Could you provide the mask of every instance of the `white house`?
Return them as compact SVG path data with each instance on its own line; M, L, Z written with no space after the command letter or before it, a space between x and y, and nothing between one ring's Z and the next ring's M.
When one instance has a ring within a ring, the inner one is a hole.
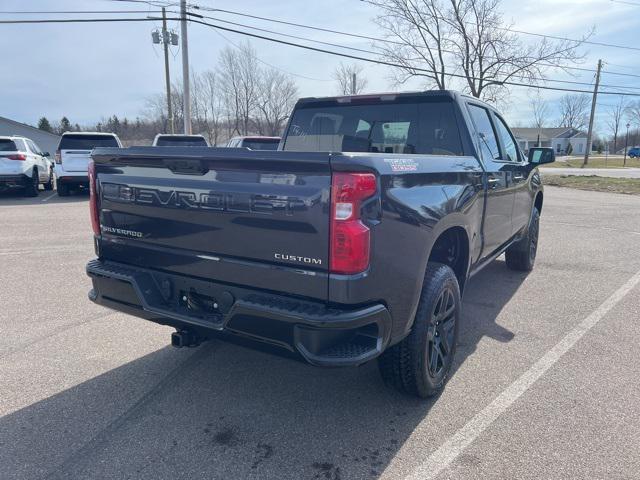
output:
M554 128L512 128L513 132L521 148L525 151L532 147L540 146L553 148L556 153L560 155L567 154L568 145L571 144L572 148L571 153L577 155L585 153L587 148L587 137L586 133L576 129L564 127Z

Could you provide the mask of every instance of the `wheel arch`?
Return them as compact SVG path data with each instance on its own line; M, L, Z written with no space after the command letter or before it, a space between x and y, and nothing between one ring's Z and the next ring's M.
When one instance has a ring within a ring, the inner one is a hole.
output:
M470 257L470 240L467 231L464 227L457 225L448 227L439 233L435 239L428 256L427 263L432 262L438 262L450 266L454 272L458 281L461 294L463 291L468 277Z

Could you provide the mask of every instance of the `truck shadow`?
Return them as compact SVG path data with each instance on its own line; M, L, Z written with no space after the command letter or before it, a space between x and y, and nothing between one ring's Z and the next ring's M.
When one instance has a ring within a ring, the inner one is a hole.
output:
M9 479L50 477L57 478L221 478L325 479L378 478L421 422L425 420L438 399L423 401L402 395L382 385L374 362L357 369L318 369L301 363L228 344L214 341L193 350L176 352L168 346L6 416L0 419L0 477ZM526 277L507 270L503 261L494 262L468 284L456 368L460 366L484 336L508 343L514 334L496 324L496 318ZM148 382L156 385L142 393L132 380L157 375ZM427 444L427 450L439 446Z

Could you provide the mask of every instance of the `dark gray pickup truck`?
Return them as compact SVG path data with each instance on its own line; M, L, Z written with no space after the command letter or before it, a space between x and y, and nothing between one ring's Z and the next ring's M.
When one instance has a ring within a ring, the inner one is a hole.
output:
M238 148L162 147L96 148L92 155L90 204L97 258L86 266L94 285L89 298L102 305L175 328L171 344L191 347L208 338L221 337L291 355L319 366L359 365L377 357L384 381L406 392L426 398L441 390L451 369L458 332L462 293L469 278L504 251L509 268L531 271L535 260L543 192L537 165L554 161L552 149L533 148L525 159L503 118L489 105L452 91L302 99L296 105L278 151L254 151Z

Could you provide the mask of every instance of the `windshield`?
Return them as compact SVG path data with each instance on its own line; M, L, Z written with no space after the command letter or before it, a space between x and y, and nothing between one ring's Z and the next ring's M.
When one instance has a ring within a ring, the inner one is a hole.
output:
M248 148L252 150L277 150L279 143L279 139L260 139L262 140L254 139L245 139L242 143L242 147Z
M156 146L208 146L205 139L201 137L177 136L160 136L156 142Z
M295 110L284 146L284 151L331 151L397 153L449 155L462 155L462 147L452 101L442 101L408 99L407 103L348 104L344 105L328 102L324 105L313 104L300 106Z
M60 142L59 150L91 150L96 147L119 147L119 146L115 137L111 135L64 135Z

